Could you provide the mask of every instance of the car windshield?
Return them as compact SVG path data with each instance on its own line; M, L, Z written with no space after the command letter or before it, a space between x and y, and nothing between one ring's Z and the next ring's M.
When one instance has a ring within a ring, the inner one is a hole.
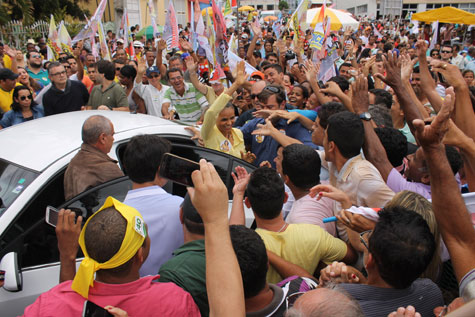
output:
M33 181L39 174L20 166L18 166L4 160L0 159L0 217L4 212L20 195Z

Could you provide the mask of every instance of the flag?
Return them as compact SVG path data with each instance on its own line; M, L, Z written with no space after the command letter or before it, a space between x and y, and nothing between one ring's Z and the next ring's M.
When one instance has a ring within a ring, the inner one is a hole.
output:
M325 37L325 33L323 27L323 22L319 22L315 27L312 35L312 39L309 42L310 48L320 51L322 48L324 43Z
M151 22L153 29L153 36L154 38L159 34L157 25L156 20L156 13L154 5L153 0L149 0L148 2L148 6L149 12L151 18Z
M208 39L207 37L202 35L198 35L197 38L200 47L201 47L205 50L207 61L214 66L215 65L213 52L208 41Z
M438 36L438 29L439 21L436 21L432 23L432 27L433 33L429 48L429 50L427 53L428 55L430 50L434 49L435 45L437 44Z
M302 0L299 4L296 10L291 17L291 25L293 26L294 34L293 41L294 39L294 45L296 45L301 36L300 21L302 21L306 16L306 12L308 8L309 2L309 0Z
M109 51L108 45L107 44L103 27L101 20L100 19L97 23L97 27L99 35L99 40L101 51L101 55L104 60L106 60L111 61L111 57Z
M282 25L280 18L277 22L273 23L272 28L275 34L276 34L276 38L279 39L280 37L280 33Z
M60 25L58 29L58 39L61 46L61 48L63 52L68 54L69 55L73 55L72 50L72 42L69 34L64 24L64 21L61 21Z
M179 48L178 37L179 36L178 31L178 26L175 11L172 0L170 0L169 3L166 16L166 22L164 26L163 33L163 37L167 43L167 47L168 49L175 48Z
M59 53L61 52L60 45L58 38L58 34L55 22L53 15L51 15L50 21L49 32L47 42L47 59L51 61L56 61L59 57Z
M240 57L229 50L228 49L227 54L228 65L233 72L237 69L237 65L240 61L244 61ZM245 71L249 76L253 73L257 71L258 70L245 61Z
M418 34L419 32L419 21L416 20L412 21L411 19L411 24L412 22L413 26L410 31L411 34Z
M108 0L101 0L101 1L96 10L93 16L88 22L84 28L76 35L72 41L72 44L84 39L91 37L91 33L94 37L95 32L91 30L96 23L93 22L101 20L103 14L105 9L108 2Z
M374 33L378 38L380 41L383 37L383 35L382 35L374 24L373 22L372 24L372 28L373 26Z
M232 14L232 9L231 0L226 0L225 2L224 13L223 11L224 16L227 16Z

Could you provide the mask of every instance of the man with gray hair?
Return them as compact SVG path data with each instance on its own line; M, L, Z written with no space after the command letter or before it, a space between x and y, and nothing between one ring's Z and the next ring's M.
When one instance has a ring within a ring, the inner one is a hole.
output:
M64 176L64 184L65 198L67 200L81 193L89 188L119 177L124 176L123 172L119 168L116 161L111 158L107 155L110 151L114 140L114 127L111 121L105 117L100 115L95 115L87 118L82 127L82 137L83 143L79 152L73 158L70 162Z
M285 316L288 317L310 317L329 316L352 317L363 317L364 315L358 303L336 287L333 289L325 287L326 288L320 288L306 292L296 300L293 307L288 310Z

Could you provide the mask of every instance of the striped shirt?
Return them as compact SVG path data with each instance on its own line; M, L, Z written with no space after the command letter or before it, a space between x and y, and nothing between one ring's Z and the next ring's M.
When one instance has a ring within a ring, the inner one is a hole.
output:
M183 96L181 96L177 93L173 87L171 87L166 91L164 96L163 103L170 103L170 110L175 110L179 116L179 119L183 121L194 122L199 120L205 108L209 106L209 104L205 96L201 93L193 86L187 83L184 83L185 89Z

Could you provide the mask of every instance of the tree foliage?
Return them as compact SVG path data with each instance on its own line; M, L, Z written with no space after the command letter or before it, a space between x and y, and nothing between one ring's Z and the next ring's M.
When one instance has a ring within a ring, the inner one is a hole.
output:
M284 0L280 0L278 6L279 10L282 11L289 8L288 2Z

